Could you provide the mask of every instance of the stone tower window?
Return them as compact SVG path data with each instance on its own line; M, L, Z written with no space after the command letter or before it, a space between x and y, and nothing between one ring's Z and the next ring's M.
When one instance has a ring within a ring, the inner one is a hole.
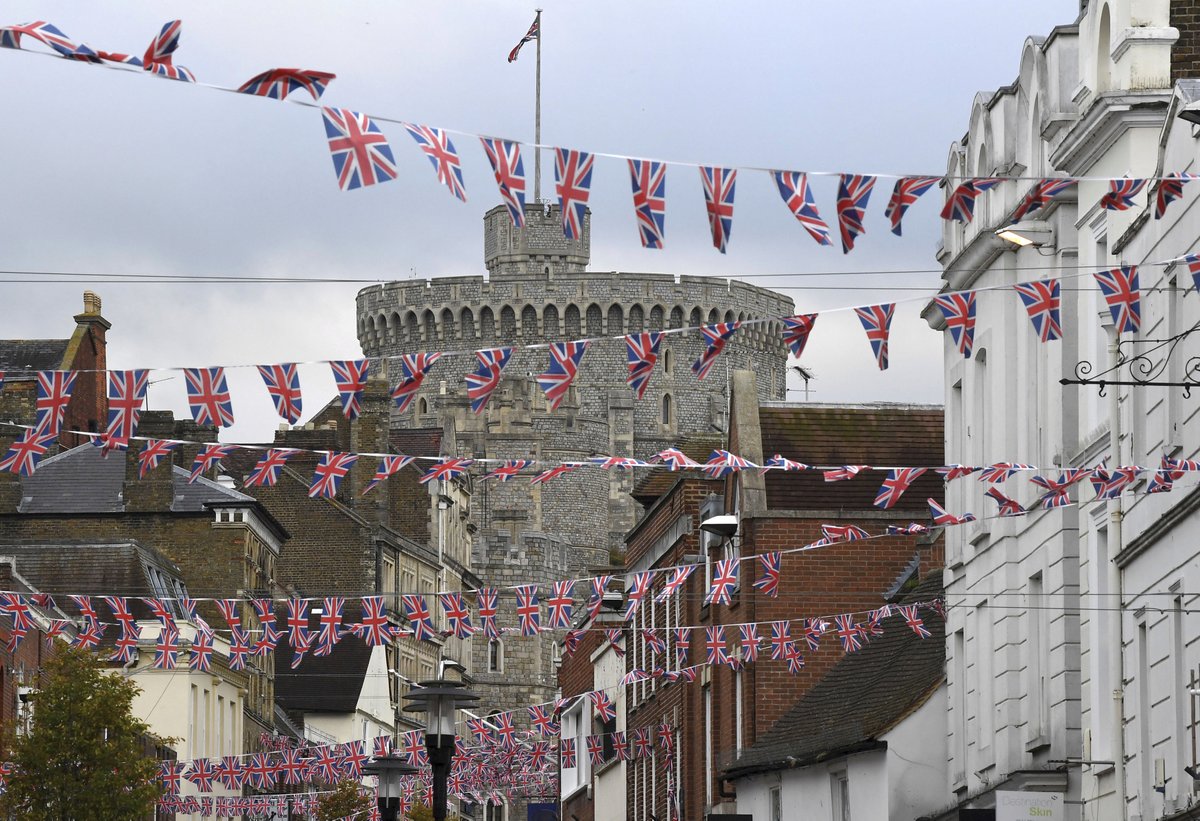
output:
M498 639L494 639L489 642L488 655L488 672L493 673L499 673L503 672L503 659L504 653L502 640Z
M672 396L668 393L663 395L662 402L661 424L665 427L670 427L672 423Z
M623 310L619 304L613 304L608 311L608 335L614 335L625 334L623 316Z
M511 339L516 336L516 317L515 312L511 306L506 305L501 309L500 322L500 333L502 338Z
M629 331L632 333L641 332L644 328L644 310L641 305L635 304L630 308L629 315Z
M554 304L548 304L545 308L543 314L543 336L549 340L554 340L560 336L558 309Z
M480 318L480 336L484 339L491 339L495 337L495 320L493 312L490 307L485 306L481 309Z
M668 348L664 351L663 358L663 370L665 374L670 374L672 369L673 361L673 355L671 350Z
M581 324L579 308L576 305L572 304L567 307L565 314L565 334L570 339L577 338L581 333Z
M474 317L470 308L464 308L461 313L461 318L460 322L462 339L471 339L475 337L475 332Z
M670 313L669 328L673 329L683 327L684 312L681 306L675 306Z
M599 306L594 303L588 306L586 314L586 332L589 337L595 337L603 334L603 315Z
M417 405L417 416L423 416L429 413L427 400L423 397L419 397Z
M527 339L531 339L536 337L538 332L538 319L536 309L531 305L527 305L522 309L521 322L523 336Z
M442 338L446 340L451 340L455 338L455 321L453 313L448 307L442 311L441 317L442 333Z

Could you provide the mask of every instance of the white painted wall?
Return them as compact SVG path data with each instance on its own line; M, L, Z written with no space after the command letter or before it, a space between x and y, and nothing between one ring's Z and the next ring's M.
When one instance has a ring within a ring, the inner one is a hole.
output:
M618 761L601 768L594 776L593 808L595 821L623 821L626 817L626 777L628 762ZM606 642L593 654L594 676L593 686L597 689L605 689L613 700L617 715L616 724L618 733L626 731L626 718L625 687L617 686L625 673L624 659L618 657L611 644ZM581 750L576 755L586 755L586 750Z
M359 740L370 742L377 736L392 734L394 726L389 692L386 647L374 647L371 652L356 708L353 713L327 713L311 712L305 714L305 727L318 731L309 737L320 743L342 743Z

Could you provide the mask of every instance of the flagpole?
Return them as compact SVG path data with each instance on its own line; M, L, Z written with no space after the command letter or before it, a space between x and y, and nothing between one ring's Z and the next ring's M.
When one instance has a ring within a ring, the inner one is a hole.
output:
M535 159L534 202L540 204L541 152L541 73L542 39L541 19L542 9L536 9L537 42L535 92Z

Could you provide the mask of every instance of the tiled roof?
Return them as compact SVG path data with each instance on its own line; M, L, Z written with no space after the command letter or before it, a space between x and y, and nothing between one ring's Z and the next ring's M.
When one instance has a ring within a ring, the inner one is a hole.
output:
M651 470L640 469L643 476L636 484L631 495L644 505L648 505L666 493L683 474L664 468ZM708 462L713 450L725 447L725 438L723 434L713 433L687 435L675 447L693 460L700 463ZM697 473L688 473L693 477L703 477Z
M811 465L832 466L853 464L887 466L930 466L944 464L943 410L941 406L878 405L849 406L793 404L764 405L759 410L764 460L778 454ZM786 473L772 470L766 478L768 508L778 510L827 509L870 509L886 473L872 470L847 481L827 483L819 472ZM939 475L928 473L917 480L897 503L896 510L927 510L926 498L943 499L944 485Z
M363 639L353 635L347 635L341 639L329 655L321 657L308 653L296 670L291 668L292 652L284 648L274 654L276 674L275 692L277 703L289 712L301 711L352 713L356 710L372 650Z
M122 495L127 459L123 453L112 454L105 458L100 449L89 444L84 444L44 460L32 476L22 478L22 500L18 512L25 514L74 514L117 513L125 510ZM188 484L188 471L174 465L172 475L174 494L171 510L175 512L201 512L210 504L253 504L253 498L204 478Z
M441 455L442 428L399 429L393 428L388 433L390 445L398 452L402 454L420 457L436 457Z
M923 610L921 615L932 636L921 640L898 613L883 621L884 633L856 652L847 654L802 698L777 723L726 770L732 776L810 764L878 746L881 737L927 700L944 679L945 647L944 621L937 615ZM940 573L936 572L906 597L909 602L933 600L943 593Z
M52 370L60 368L69 343L68 339L55 339L51 340L0 340L0 369L6 372L7 378L18 378L22 371Z

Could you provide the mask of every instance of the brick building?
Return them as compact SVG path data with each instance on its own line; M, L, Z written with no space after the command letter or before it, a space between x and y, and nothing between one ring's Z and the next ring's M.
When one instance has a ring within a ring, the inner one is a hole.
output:
M940 546L924 537L906 535L871 541L868 547L847 542L784 557L778 598L766 597L750 588L758 573L758 562L743 562L741 583L730 605L703 605L713 562L731 555L751 556L805 545L822 538L821 524L858 525L874 535L890 525L927 520L926 497L942 498L942 481L935 474L918 480L891 511L872 506L883 473L873 471L846 483L826 483L818 472L797 473L745 471L719 482L688 473L650 478L637 492L647 509L643 520L628 534L626 560L629 572L699 562L704 564L667 603L644 604L635 618L634 628L664 630L669 665L676 665L673 627L693 626L685 664L699 664L705 659L703 627L724 625L731 654L739 655L737 625L862 612L877 608L941 566ZM632 685L628 695L629 730L668 724L675 728L676 768L669 781L677 786L681 817L691 819L711 812L734 811L736 795L719 774L787 712L843 655L835 637L827 633L816 652L803 651L805 666L795 675L765 652L738 671L728 666L702 667L695 683L662 684L652 679ZM871 406L829 406L759 402L752 372L733 373L729 449L759 464L776 453L814 465L870 464L917 466L941 464L942 416L940 407ZM642 759L630 767L628 817L666 816L667 778L659 760ZM723 512L737 516L737 535L725 541L698 529L701 522ZM641 641L632 643L627 668L650 669L660 664ZM793 624L793 638L803 646L800 628ZM765 643L770 631L760 626L759 639Z

